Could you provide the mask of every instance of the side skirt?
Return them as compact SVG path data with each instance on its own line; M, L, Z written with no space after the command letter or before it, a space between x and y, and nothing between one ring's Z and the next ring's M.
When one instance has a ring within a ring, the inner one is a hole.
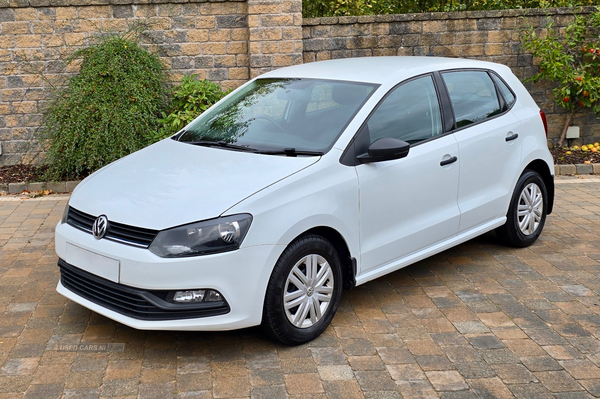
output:
M405 267L436 254L444 251L469 240L501 226L506 223L506 216L493 220L461 234L426 248L420 251L389 263L369 272L356 277L356 286L360 285Z

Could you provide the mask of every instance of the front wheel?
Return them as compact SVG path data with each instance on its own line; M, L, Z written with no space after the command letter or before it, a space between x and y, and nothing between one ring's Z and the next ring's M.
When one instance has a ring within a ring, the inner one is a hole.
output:
M507 221L504 225L496 229L497 235L504 244L515 247L526 247L534 243L541 234L546 218L548 203L547 189L541 176L536 172L532 170L526 170L521 176L518 181L515 188L507 215Z
M305 343L317 337L327 328L334 316L340 301L342 288L341 263L338 254L329 241L320 236L310 235L298 239L288 246L277 262L271 276L267 289L264 306L262 326L267 333L278 341L288 345L297 345Z

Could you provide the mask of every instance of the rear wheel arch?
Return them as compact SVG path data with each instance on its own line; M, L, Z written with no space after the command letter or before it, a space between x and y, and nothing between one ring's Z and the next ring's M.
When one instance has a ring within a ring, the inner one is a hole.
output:
M532 170L538 173L542 178L546 187L548 198L548 205L547 214L551 214L553 207L555 190L554 183L554 179L552 174L546 162L540 159L536 159L528 164L525 169L522 173L528 170Z

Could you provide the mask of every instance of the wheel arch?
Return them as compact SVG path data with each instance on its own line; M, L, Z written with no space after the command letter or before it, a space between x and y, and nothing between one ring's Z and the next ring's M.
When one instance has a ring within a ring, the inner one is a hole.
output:
M554 180L554 176L552 175L546 162L540 159L536 159L528 164L525 169L526 170L528 169L537 172L542 178L546 186L548 197L548 205L547 214L551 213L553 209L554 198L555 194Z
M342 276L344 289L348 290L354 288L356 284L356 280L355 280L357 268L356 258L352 257L348 246L343 236L336 230L327 226L317 226L319 227L314 227L304 232L294 239L292 242L304 236L314 234L322 237L329 241L337 252L340 257L342 265Z

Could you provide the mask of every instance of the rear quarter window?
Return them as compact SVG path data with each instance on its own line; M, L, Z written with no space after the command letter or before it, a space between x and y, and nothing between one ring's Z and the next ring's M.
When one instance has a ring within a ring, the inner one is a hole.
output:
M492 73L491 74L492 78L496 84L500 92L503 97L506 104L507 108L510 108L514 103L516 99L515 96L510 89L496 74Z

